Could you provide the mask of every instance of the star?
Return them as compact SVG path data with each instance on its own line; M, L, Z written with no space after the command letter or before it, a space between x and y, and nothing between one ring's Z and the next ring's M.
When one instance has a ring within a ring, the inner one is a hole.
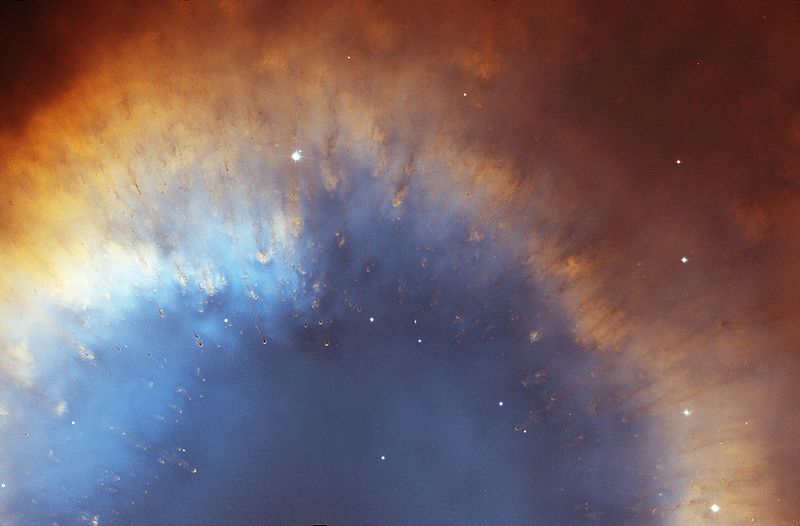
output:
M715 503L711 505L709 509L715 514L719 512L721 508L720 507L718 504Z
M291 155L292 161L297 162L303 158L302 153L301 155L302 150L295 150Z
M374 317L370 317L369 320L371 323L374 322Z
M692 414L692 410L691 412L688 408L686 410L685 408L682 412L686 417L690 416Z
M383 455L380 456L381 460L386 460L386 457Z
M502 401L498 401L498 406L502 407L504 404L504 402Z
M684 256L681 258L681 262L685 264L688 263L689 260L688 259L686 256Z

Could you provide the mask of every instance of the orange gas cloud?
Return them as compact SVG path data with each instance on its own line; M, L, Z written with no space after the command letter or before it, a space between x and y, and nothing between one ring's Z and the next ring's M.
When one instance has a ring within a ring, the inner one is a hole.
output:
M684 497L677 507L652 511L671 524L706 524L718 502L728 524L779 524L795 522L798 464L800 381L800 236L800 74L795 55L800 46L798 6L728 6L610 9L564 3L552 7L500 1L396 6L378 3L303 4L187 3L122 11L96 6L92 20L78 24L75 14L42 15L42 28L61 28L59 63L74 56L74 65L31 76L51 86L14 98L18 107L6 114L1 142L0 293L3 303L2 382L34 389L44 363L54 359L24 345L43 297L77 311L140 284L156 284L162 271L213 292L221 280L194 231L205 213L224 218L227 236L246 224L262 254L292 254L293 241L304 234L299 195L353 184L340 159L359 159L385 186L387 207L400 215L412 182L436 206L466 214L479 237L482 229L500 229L507 249L527 259L532 279L540 281L571 320L577 344L602 357L600 375L630 387L616 397L632 418L653 416L671 448L653 453L652 472L640 476L669 479ZM305 170L287 157L300 147L320 171Z

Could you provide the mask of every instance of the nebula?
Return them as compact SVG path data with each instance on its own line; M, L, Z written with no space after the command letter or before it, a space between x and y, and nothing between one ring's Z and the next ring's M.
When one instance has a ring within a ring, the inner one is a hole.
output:
M0 521L4 524L793 524L799 521L800 390L800 4L739 5L472 1L464 2L209 2L55 5L4 4L0 80L0 225Z

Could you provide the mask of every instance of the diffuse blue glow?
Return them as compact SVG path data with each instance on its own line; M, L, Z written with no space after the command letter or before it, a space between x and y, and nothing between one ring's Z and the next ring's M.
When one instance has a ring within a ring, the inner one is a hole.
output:
M4 405L34 404L36 409L14 414L18 436L8 447L13 460L7 471L4 506L29 522L79 523L83 513L109 521L172 523L255 521L282 513L302 523L323 515L332 522L368 517L402 522L463 520L573 520L581 513L556 502L585 500L604 486L606 474L595 471L597 459L627 455L630 438L611 416L590 415L579 398L556 407L546 397L567 387L577 359L561 349L570 341L567 333L555 334L534 355L513 351L529 344L528 315L542 308L521 272L509 272L515 256L495 252L495 237L471 241L466 216L429 209L424 196L410 192L401 218L384 205L385 183L364 175L357 185L332 191L312 191L297 206L303 220L302 233L282 236L286 223L266 205L262 212L273 220L271 233L255 234L256 216L231 228L212 200L195 193L190 211L195 228L187 228L173 248L163 244L136 285L78 311L51 306L47 319L55 321L30 337L28 345L56 359L38 370L36 383L47 389L5 391ZM519 387L525 371L554 368L562 385L548 382ZM497 393L503 393L503 412L481 410ZM315 493L321 503L345 500L343 505L311 505L300 495ZM403 498L389 501L373 488L393 487ZM619 473L620 493L642 482ZM375 471L374 458L385 461L389 471ZM531 435L513 431L521 424L538 431ZM541 421L531 422L531 412L545 408ZM594 442L575 442L575 436L589 433ZM232 512L228 506L243 499L249 503ZM437 223L436 239L422 226ZM261 248L270 251L268 261L256 257ZM527 494L549 495L548 499L530 500ZM548 477L535 476L544 465ZM364 318L367 304L374 315Z

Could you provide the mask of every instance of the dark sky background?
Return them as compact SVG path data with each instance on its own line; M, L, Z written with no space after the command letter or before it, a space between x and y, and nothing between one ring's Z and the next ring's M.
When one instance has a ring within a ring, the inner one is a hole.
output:
M797 524L800 347L800 3L540 3L499 1L448 3L314 2L12 3L0 5L0 269L0 524L711 524Z

